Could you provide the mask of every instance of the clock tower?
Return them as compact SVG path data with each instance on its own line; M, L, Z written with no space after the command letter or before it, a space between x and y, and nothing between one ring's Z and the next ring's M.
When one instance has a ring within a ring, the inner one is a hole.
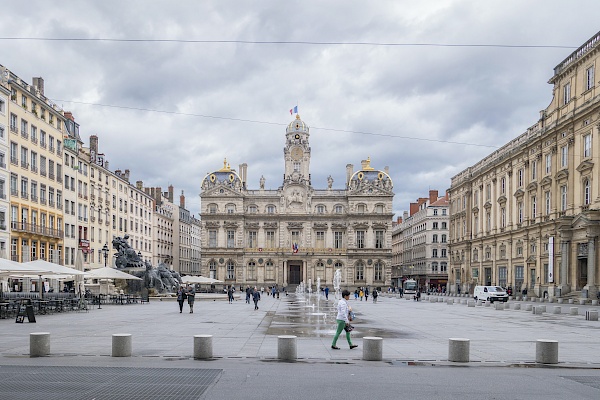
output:
M296 115L296 119L289 124L286 130L286 144L284 148L285 167L284 180L284 185L289 184L300 184L311 185L310 174L310 155L311 150L309 144L309 127L301 120L299 115Z

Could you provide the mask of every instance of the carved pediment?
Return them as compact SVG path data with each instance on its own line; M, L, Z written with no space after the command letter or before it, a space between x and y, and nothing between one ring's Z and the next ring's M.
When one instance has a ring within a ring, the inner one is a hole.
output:
M246 222L245 227L247 228L254 229L258 229L259 227L259 222Z
M560 180L567 179L569 174L568 170L564 169L560 171L555 175L555 179L557 180Z
M224 223L224 227L227 228L238 228L239 224L237 222L225 221Z
M209 228L219 228L220 226L220 222L218 221L206 221L205 224L206 227Z
M369 225L368 222L361 221L359 222L353 222L352 225L353 228L368 228Z
M214 197L219 197L217 196L226 197L243 197L239 190L234 189L230 185L226 184L219 184L211 187L201 193L201 197L207 196Z
M324 222L314 222L313 225L314 228L327 228L328 226L328 224Z
M538 186L537 182L531 182L527 187L527 191L532 191L537 190L537 186Z
M287 225L288 229L302 229L303 227L303 222L288 222Z
M345 229L347 228L347 224L345 223L335 223L335 222L331 224L332 229Z
M506 203L507 201L507 199L505 195L501 195L498 199L497 202L502 205Z
M387 224L384 222L378 221L376 221L372 223L372 227L375 228L387 228Z
M536 262L536 258L535 255L529 255L527 259L527 263L534 263Z
M521 189L517 189L517 191L515 191L514 196L514 197L519 198L524 196L524 191Z
M576 169L581 173L592 169L594 165L594 163L588 160L583 160Z
M552 180L549 176L545 176L540 183L541 186L544 187L552 184Z
M263 226L266 228L277 228L278 224L277 222L264 222Z

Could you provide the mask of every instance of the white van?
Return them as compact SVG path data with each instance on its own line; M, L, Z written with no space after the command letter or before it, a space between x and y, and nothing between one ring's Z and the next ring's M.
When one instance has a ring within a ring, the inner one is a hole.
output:
M496 301L501 301L505 302L508 301L508 295L506 291L502 287L496 286L476 286L474 290L474 298L476 302L478 300L491 302Z

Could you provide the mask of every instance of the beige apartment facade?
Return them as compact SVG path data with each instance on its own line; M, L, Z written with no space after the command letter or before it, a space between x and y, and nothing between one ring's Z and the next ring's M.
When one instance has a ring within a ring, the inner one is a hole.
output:
M9 120L8 107L10 95L10 90L4 84L0 84L0 258L8 258L8 251L10 240L10 234L9 227L7 223L7 219L10 208L10 203L8 195L8 183L10 178L10 174L7 163L9 151L8 144ZM8 80L8 71L2 67L0 70L0 80ZM9 289L5 286L4 290Z
M311 153L309 127L297 116L287 127L282 141L285 167L283 183L275 189L267 189L265 179L261 177L258 189L248 189L247 164L241 164L237 172L225 162L222 168L206 175L201 184L201 217L202 275L213 277L231 285L278 286L294 286L303 282L308 286L310 282L314 288L318 280L331 288L336 269L341 271L342 287L368 286L373 287L388 287L391 283L391 252L393 183L387 169L377 170L371 166L370 159L365 160L356 172L351 164L346 165L346 178L342 189L333 189L333 179L329 176L326 189L315 189L312 184L310 170Z
M6 139L9 148L10 162L10 258L16 261L25 262L37 259L44 259L52 262L63 263L63 203L62 140L65 133L65 118L63 110L44 96L44 82L42 78L34 78L31 85L11 72L8 72L5 87L10 90L10 99L7 104L7 110L9 121L9 132Z
M553 97L549 106L541 112L541 118L525 132L490 155L452 178L450 192L450 261L449 282L452 291L456 291L457 285L472 291L475 285L489 284L511 287L514 293L523 293L524 288L530 296L563 296L570 292L572 296L596 297L599 281L598 239L600 235L600 167L598 161L600 154L600 92L597 69L600 58L600 32L554 68L554 74L548 82L553 85Z

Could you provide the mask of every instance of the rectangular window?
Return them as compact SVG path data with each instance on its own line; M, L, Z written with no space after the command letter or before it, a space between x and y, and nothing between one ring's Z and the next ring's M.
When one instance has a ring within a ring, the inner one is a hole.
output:
M552 155L550 154L546 154L545 157L545 172L546 174L550 174L551 173L551 169Z
M486 200L489 201L491 200L491 184L487 184L486 187Z
M523 177L524 171L523 169L519 169L518 172L518 183L517 181L518 187L522 187L523 185Z
M498 273L499 281L498 279L499 286L503 287L507 287L507 268L505 267L499 267Z
M231 230L228 230L227 233L227 248L234 248L235 246L235 231Z
M325 231L316 231L315 234L315 247L321 249L323 249L325 246Z
M276 247L275 244L275 231L266 231L266 247L268 248L272 248Z
M385 242L384 231L382 230L376 230L375 233L375 248L379 249L383 249L384 247L384 240Z
M561 147L561 167L567 167L568 163L568 145L566 145Z
M360 231L356 231L356 248L365 248L365 231L359 230Z
M507 178L503 177L501 179L501 194L505 194L506 192L506 179Z
M560 191L561 189L561 211L566 211L567 207L567 187L566 185L562 185Z
M504 208L501 208L501 227L504 228L506 227L506 208L502 207Z
M360 281L364 280L364 264L360 263L356 266L356 280Z
M546 191L545 194L545 213L546 215L550 215L551 209L551 195L550 191Z
M248 234L247 238L248 240L247 247L250 248L255 248L258 246L257 241L257 232L255 231L250 231L246 233Z
M571 87L570 83L568 83L563 86L563 105L565 105L569 103L571 99Z
M217 230L209 230L209 242L208 244L209 248L216 248L217 246Z
M339 249L343 247L343 233L339 231L335 231L337 232L334 232L334 248Z
M536 162L535 160L531 162L531 177L532 181L535 181L537 178L537 160Z
M517 204L518 210L518 223L522 223L523 221L523 202L518 202L518 206Z
M590 66L586 71L586 90L588 90L594 87L594 66Z
M586 159L587 158L591 157L591 153L592 147L591 149L592 142L591 138L592 140L591 134L588 134L583 137L584 150L583 148L583 155Z

